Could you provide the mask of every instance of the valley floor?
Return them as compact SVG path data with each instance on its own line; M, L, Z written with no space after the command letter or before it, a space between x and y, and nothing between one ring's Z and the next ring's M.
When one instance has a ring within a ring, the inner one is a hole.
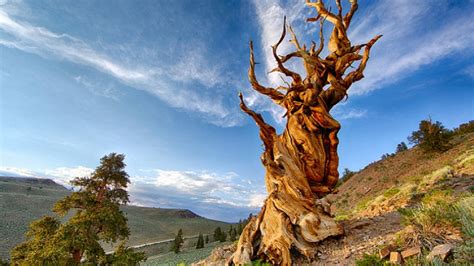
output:
M178 265L183 263L187 265L203 259L209 256L214 248L224 245L229 244L229 242L224 243L216 242L207 244L203 249L195 249L194 247L190 247L185 249L181 252L177 254L170 252L154 256L149 257L145 262L141 264L142 266L171 265Z

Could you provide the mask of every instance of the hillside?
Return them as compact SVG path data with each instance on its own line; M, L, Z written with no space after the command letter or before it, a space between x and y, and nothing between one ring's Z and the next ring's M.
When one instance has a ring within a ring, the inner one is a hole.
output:
M70 193L67 189L51 180L47 179L4 177L0 177L0 212L2 216L0 220L0 258L8 258L10 249L20 242L24 240L24 235L30 222L45 215L53 215L51 209L55 202ZM181 227L185 236L193 236L201 233L212 233L216 227L228 228L229 224L222 222L208 219L199 216L188 210L153 208L130 206L121 207L128 219L128 223L131 230L131 235L129 241L129 245L137 245L172 238Z
M363 211L364 214L369 215L371 201L384 194L388 195L393 194L409 187L413 188L423 182L435 182L449 174L453 176L461 177L462 182L472 182L472 177L474 174L474 133L454 137L452 141L453 147L447 151L442 153L437 153L425 154L417 147L401 152L382 160L370 164L343 183L338 189L338 193L331 196L331 200L335 203L337 215L355 215ZM378 213L374 208L372 216L399 208L400 206L391 205L388 209L382 210Z
M341 237L329 238L318 244L318 251L315 265L386 265L390 252L399 254L408 265L426 265L426 257L434 247L441 244L452 245L449 258L459 260L463 263L474 263L474 195L474 133L456 136L451 142L452 148L442 153L423 153L417 146L372 163L345 181L339 186L337 194L329 195L326 199L333 203L331 211L344 228L345 235ZM235 249L235 245L215 249L209 258L196 264L207 265L211 263L225 262Z

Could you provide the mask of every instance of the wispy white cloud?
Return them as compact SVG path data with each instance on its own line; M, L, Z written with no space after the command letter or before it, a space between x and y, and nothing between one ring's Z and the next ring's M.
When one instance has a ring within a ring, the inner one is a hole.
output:
M206 58L206 49L200 45L196 44L191 48L185 50L183 54L177 58L177 63L174 65L167 71L169 75L173 80L188 83L196 81L209 86L212 87L219 85L225 85L226 81L223 74L220 69L222 66L217 62L210 63Z
M266 193L261 193L263 194L257 194L251 195L250 200L249 207L253 207L258 208L262 206L264 202L267 197Z
M367 116L368 111L364 109L357 109L343 108L339 108L333 110L332 114L336 119L341 120L345 120L358 118L362 118Z
M37 173L28 169L19 168L15 167L0 167L0 175L5 176L24 177L33 177L37 175Z
M473 79L474 79L474 64L472 65L471 65L465 68L462 72L467 75Z
M91 92L96 95L112 99L116 101L120 100L119 99L120 93L115 87L110 84L105 84L96 82L91 80L86 77L82 76L79 75L72 78L77 82L77 83L83 86L89 90Z
M118 61L103 53L99 52L83 41L67 34L59 34L42 27L36 26L23 21L19 21L9 15L5 10L0 8L0 30L7 34L0 35L0 45L25 51L45 57L53 57L92 67L100 71L108 74L125 84L133 88L146 91L166 102L173 107L183 109L199 115L211 123L224 127L237 125L241 123L241 114L233 109L226 106L222 98L210 92L196 90L195 84L177 84L173 83L179 81L185 83L197 81L204 87L223 86L229 86L222 77L224 75L219 67L205 61L201 51L190 51L182 56L175 66L171 65L168 71L156 65L152 66L126 63Z
M90 175L94 170L94 169L82 166L78 166L76 167L61 167L49 170L44 170L44 175L49 178L51 178L55 181L61 184L66 186L70 186L70 181L75 178L78 177L85 177Z
M368 12L364 13L362 18L353 25L357 25L351 32L352 39L357 42L365 42L377 34L384 34L383 38L374 47L373 52L365 73L365 78L353 87L351 94L363 94L396 82L405 77L409 76L422 67L436 62L449 56L453 57L462 55L462 59L474 55L474 26L468 10L461 11L456 9L449 11L447 2L398 0L396 1L380 1Z

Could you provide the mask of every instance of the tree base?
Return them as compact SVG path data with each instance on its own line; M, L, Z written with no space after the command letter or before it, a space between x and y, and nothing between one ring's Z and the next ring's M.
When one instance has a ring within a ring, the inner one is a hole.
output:
M243 231L238 243L236 251L230 259L228 264L242 265L250 263L255 260L261 260L273 264L282 265L291 265L292 262L301 261L302 258L308 262L313 260L317 252L318 242L332 236L338 236L344 233L342 226L335 222L329 211L330 205L326 200L316 200L311 209L302 209L303 206L308 207L306 201L303 204L290 201L285 201L284 205L280 194L273 193L267 199L260 213L250 221ZM300 214L297 216L292 216L296 213Z

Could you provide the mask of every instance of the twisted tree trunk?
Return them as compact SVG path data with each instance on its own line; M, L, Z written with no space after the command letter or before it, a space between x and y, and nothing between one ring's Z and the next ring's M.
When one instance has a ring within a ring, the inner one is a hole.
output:
M273 71L280 72L293 80L287 87L268 88L259 84L254 73L255 65L252 42L250 45L250 59L249 80L255 90L267 96L286 109L287 124L282 135L277 135L275 129L264 121L262 116L249 109L245 104L241 93L241 109L255 120L260 129L260 136L266 148L261 158L266 171L265 179L268 195L259 214L251 220L242 233L236 250L229 263L244 264L256 259L260 259L275 264L289 265L297 259L312 260L316 252L317 243L325 238L342 234L343 230L329 214L329 204L322 197L332 192L338 180L338 156L337 151L338 141L337 134L341 126L329 113L330 109L344 98L352 83L361 79L369 56L370 48L382 36L377 36L366 44L352 46L346 33L353 15L357 8L357 0L350 0L351 7L349 12L343 17L340 1L336 0L338 14L330 13L321 1L315 3L307 1L307 5L315 8L318 13L318 17L307 19L311 22L320 21L320 43L318 49L314 43L308 50L305 45L301 46L291 28L292 41L296 48L295 52L282 56L277 55L277 48L286 35L286 19L284 23L282 36L272 48L277 65ZM325 19L335 25L328 46L330 54L323 60L319 55L322 51L324 42L322 29ZM307 75L304 79L297 73L285 68L284 63L295 57L302 59ZM346 74L346 70L356 61L360 61L356 69ZM360 54L363 47L364 53Z

